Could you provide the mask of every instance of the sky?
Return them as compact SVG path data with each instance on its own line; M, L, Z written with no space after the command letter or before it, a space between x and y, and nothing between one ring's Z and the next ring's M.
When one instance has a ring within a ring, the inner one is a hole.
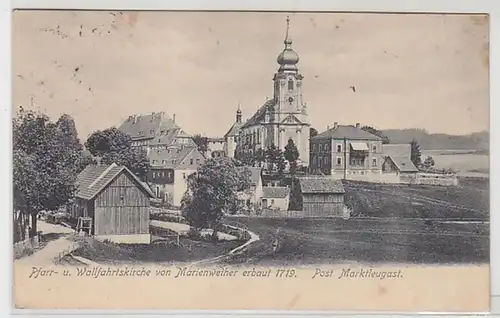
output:
M189 134L199 133L213 137L223 136L235 120L235 113L240 103L244 118L248 118L272 95L273 87L272 77L279 67L275 59L283 49L287 15L290 15L290 35L293 40L293 49L300 55L299 70L304 77L303 92L312 126L321 132L334 123L371 125L380 129L425 128L432 133L464 134L489 130L489 22L487 16L461 15L331 13L179 12L33 11L16 11L13 16L13 106L40 110L55 119L65 112L75 119L80 138L84 138L94 130L117 126L130 115L163 111L169 115L175 114L177 123Z

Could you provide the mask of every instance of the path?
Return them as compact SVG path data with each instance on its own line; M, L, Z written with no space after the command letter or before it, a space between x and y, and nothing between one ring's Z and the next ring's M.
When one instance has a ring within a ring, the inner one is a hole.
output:
M52 265L56 256L65 251L69 251L76 247L76 243L68 240L66 235L65 235L47 243L47 245L40 249L35 251L32 255L26 256L20 259L15 260L15 264L24 265L34 265L39 266L48 265ZM74 230L59 225L51 224L38 220L37 223L37 230L43 232L40 234L45 235L53 233L56 234L67 234L74 233Z
M150 225L157 227L171 230L178 233L180 235L186 236L190 229L190 226L186 224L180 223L170 222L155 220L151 220ZM220 232L217 232L219 240L221 239L228 240L236 240L237 238L235 236ZM205 229L201 231L202 236L203 235L207 234L211 235L214 231L212 229Z
M238 253L251 244L255 242L260 240L260 237L255 233L247 229L245 229L249 235L250 235L250 239L242 245L235 248L226 254L218 256L213 258L207 259L202 260L191 263L190 266L194 266L196 265L213 263L222 260L222 259ZM235 229L243 230L245 230L241 228L234 226L228 226Z

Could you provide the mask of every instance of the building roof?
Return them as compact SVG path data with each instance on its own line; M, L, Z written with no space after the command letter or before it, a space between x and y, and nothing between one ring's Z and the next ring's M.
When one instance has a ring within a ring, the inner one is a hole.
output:
M289 195L290 191L291 190L287 187L263 187L263 193L262 198L285 198Z
M345 138L351 140L382 140L382 138L361 129L353 125L339 125L319 134L311 139L322 139L326 138L341 139Z
M229 137L236 136L238 135L241 128L242 128L243 124L242 122L238 122L236 121L231 127L228 131L224 136L225 137Z
M139 187L143 189L150 197L155 197L148 186L146 188L142 181L127 168L124 166L119 166L114 163L110 165L89 165L78 175L76 183L77 189L75 196L82 199L89 200L93 199L98 194L118 176L122 172L129 174Z
M262 168L254 167L250 167L244 166L246 167L237 167L237 168L240 172L246 169L248 169L250 172L250 184L253 186L257 185L259 182L261 178Z
M343 186L341 180L337 180L330 177L316 176L314 177L303 177L299 178L302 193L307 193L311 194L316 193L334 193L341 194L346 193Z
M411 158L411 144L386 144L382 145L382 151L385 156L400 157L406 157Z
M396 167L400 172L416 172L420 171L418 169L413 163L409 157L401 156L398 157L388 156L392 161Z
M275 100L273 99L269 99L257 110L255 114L244 123L241 128L249 127L250 126L263 122L265 118L265 114L269 111L273 109L275 105Z
M156 136L159 130L164 130L166 131L174 128L178 128L173 119L169 118L162 112L158 113L153 113L137 115L132 115L121 124L118 129L123 132L129 135L133 140L146 139L150 139Z
M185 148L173 149L164 149L152 150L149 154L150 163L153 168L176 169L183 167L187 165L195 169L202 163L202 159L197 164L195 161L192 166L186 162L187 157L194 153L199 153L199 159L204 158L199 152L196 147L183 147Z

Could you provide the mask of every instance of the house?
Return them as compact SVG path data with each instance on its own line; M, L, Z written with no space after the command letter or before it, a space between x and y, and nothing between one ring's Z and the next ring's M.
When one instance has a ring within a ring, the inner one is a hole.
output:
M310 154L310 172L318 174L329 175L336 179L351 179L369 181L380 178L382 171L383 156L382 145L382 138L363 130L358 122L356 125L340 125L335 122L333 128L319 134L311 139Z
M277 209L284 211L288 210L289 205L290 191L290 187L263 187L262 197L261 200L262 208Z
M149 155L151 167L147 178L156 196L172 206L180 207L182 198L187 188L187 177L191 174L197 171L198 167L205 162L205 158L198 148L178 148L160 149L152 150Z
M411 144L386 144L382 146L384 158L384 161L382 165L382 171L385 176L393 176L394 178L394 183L410 183L415 182L416 175L420 170L415 166L411 160ZM389 181L389 177L385 178Z
M249 208L253 206L254 207L261 205L261 200L263 193L262 172L262 168L254 167L238 167L238 170L241 172L245 170L249 170L250 188L242 192L238 193L239 200L243 201L244 205Z
M149 212L150 200L154 195L131 171L124 166L119 166L115 164L109 165L89 165L77 176L75 202L69 209L71 216L80 220L87 217L87 232L99 239L122 243L150 243L149 222Z
M311 176L298 178L302 197L303 211L304 216L324 217L325 216L342 216L344 211L344 197L345 191L341 181L328 176Z
M164 112L154 113L129 116L119 127L118 129L131 137L132 141L132 147L140 148L148 153L152 149L162 149L188 147L196 147L196 146L191 136L185 133L175 122L175 115L171 118L167 117Z

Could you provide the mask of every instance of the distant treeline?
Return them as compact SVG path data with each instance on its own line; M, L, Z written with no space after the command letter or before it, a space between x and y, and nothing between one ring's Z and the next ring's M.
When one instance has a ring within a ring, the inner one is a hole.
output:
M429 134L425 129L404 129L400 130L396 129L384 130L381 132L390 139L390 143L409 143L414 139L417 141L421 149L430 150L443 150L447 149L460 150L475 150L482 153L489 153L489 132L483 132L473 133L466 135Z

